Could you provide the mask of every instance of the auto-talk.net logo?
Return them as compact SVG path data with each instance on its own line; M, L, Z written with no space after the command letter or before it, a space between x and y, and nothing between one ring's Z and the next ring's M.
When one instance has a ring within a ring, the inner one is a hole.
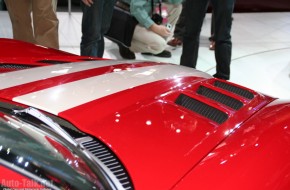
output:
M47 190L51 189L46 187L50 187L52 184L52 182L46 181L37 182L37 181L30 179L23 179L11 180L1 179L0 182L0 189L7 190L15 190L13 189L22 190Z

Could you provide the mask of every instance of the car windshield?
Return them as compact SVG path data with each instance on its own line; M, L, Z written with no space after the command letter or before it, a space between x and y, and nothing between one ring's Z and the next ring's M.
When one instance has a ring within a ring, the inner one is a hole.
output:
M32 178L42 184L44 179L47 186L60 188L79 189L104 189L103 185L95 174L81 157L80 157L60 141L47 133L17 119L9 115L4 114L0 112L0 164L4 165L18 171L24 171L29 173Z

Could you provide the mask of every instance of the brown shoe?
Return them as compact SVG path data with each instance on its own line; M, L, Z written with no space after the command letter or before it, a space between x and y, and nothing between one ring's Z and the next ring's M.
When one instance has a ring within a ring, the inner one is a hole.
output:
M209 49L211 50L215 50L215 41L210 41L210 44Z
M183 45L182 44L182 40L178 38L173 38L172 40L168 41L168 43L167 44L174 47L179 46Z

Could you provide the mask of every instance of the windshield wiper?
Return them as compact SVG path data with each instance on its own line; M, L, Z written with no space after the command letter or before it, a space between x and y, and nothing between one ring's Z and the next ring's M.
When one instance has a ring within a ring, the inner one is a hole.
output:
M13 110L13 113L17 115L18 114L20 114L25 113L38 119L50 127L58 134L64 138L68 141L77 148L79 146L78 142L76 142L74 138L70 136L67 132L60 127L60 125L55 122L50 118L42 113L36 109L32 107L30 107L25 109L19 110Z

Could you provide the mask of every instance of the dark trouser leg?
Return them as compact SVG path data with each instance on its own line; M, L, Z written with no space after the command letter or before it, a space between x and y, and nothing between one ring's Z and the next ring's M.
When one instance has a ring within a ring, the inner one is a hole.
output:
M199 41L201 29L205 15L208 5L208 0L186 0L185 5L185 30L183 40L183 46L181 58L180 63L180 65L196 68L197 59L198 57Z
M82 23L82 27L81 50L81 55L86 56L93 56L102 57L104 52L104 33L109 29L113 11L113 7L115 3L115 0L97 0L89 7L85 5L81 2L82 9L83 13Z
M211 31L209 40L211 41L215 41L214 38L214 29L215 31L214 26L214 15L212 12L211 21Z
M231 55L232 49L231 34L232 18L232 14L234 6L235 1L233 0L222 0L224 1L216 0L211 0L213 7L214 21L215 29L214 33L216 45L215 43L215 51L216 65L217 63L215 77L224 79L228 80L230 77L230 71Z

